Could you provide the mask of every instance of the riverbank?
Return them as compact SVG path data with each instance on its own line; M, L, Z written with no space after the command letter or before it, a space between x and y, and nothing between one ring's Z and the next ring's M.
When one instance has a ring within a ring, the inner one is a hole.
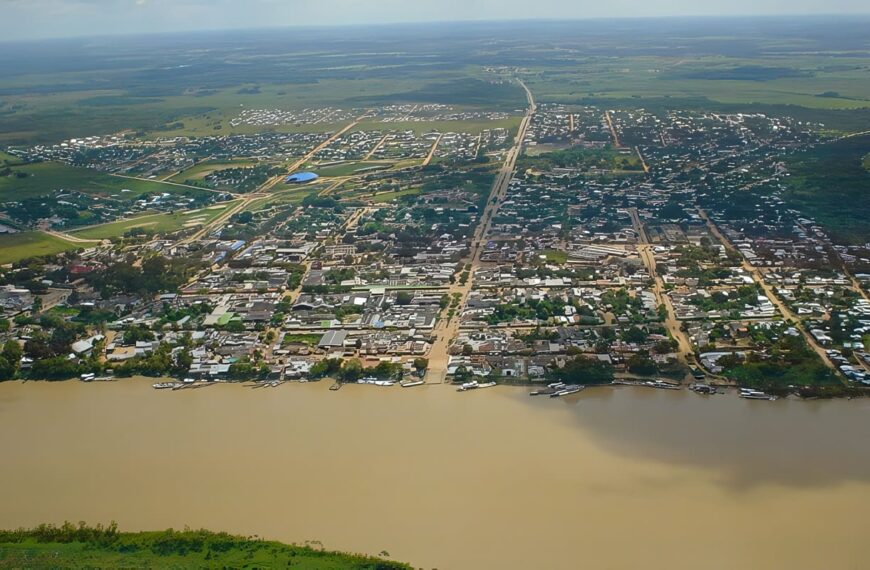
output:
M866 558L861 534L870 502L870 460L865 451L870 401L755 401L723 396L701 396L684 391L602 386L563 398L528 397L528 389L501 387L463 393L439 384L406 389L350 384L333 393L325 382L256 390L239 385L173 392L152 389L153 379L138 378L122 382L0 383L0 448L10 469L0 470L0 529L66 520L117 521L124 529L213 528L289 542L320 539L326 548L375 555L383 551L421 567L447 570L603 567L618 568L809 569L861 567Z
M331 378L322 378L309 381L287 380L272 380L254 381L250 380L182 381L168 377L148 377L154 388L174 391L196 389L219 385L238 385L253 388L275 388L287 384L328 383L333 391L337 391L341 386L350 386L358 383L343 383ZM660 379L627 374L622 374L611 383L590 385L585 387L631 386L645 388L688 390L706 394L714 393L731 394L743 397L749 390L730 384L697 382L690 384L682 384L670 379ZM750 390L757 395L753 399L775 399L786 398L806 400L831 399L851 399L870 397L870 388L862 388L851 386L828 386L826 387L796 387L785 389L769 389L765 391ZM500 377L494 385L536 389L549 384L549 380L534 381ZM84 383L121 382L143 377L124 377L105 376L87 379ZM79 381L74 379L64 380L48 380L26 379L6 382L43 382L54 383ZM380 387L404 387L402 382L377 383L365 381L360 384L376 384ZM413 388L427 383L420 381L408 381ZM428 385L443 385L438 383Z

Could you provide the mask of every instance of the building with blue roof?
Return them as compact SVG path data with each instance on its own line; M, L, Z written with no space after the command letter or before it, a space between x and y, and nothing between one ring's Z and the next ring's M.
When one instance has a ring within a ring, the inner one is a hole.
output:
M298 172L300 173L295 173L286 177L285 182L287 184L302 184L312 182L318 179L320 177L318 175L312 172Z

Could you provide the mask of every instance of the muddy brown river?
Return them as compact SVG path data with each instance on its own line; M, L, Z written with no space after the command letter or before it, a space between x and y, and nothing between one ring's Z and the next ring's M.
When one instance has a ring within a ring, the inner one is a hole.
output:
M0 527L80 520L119 523L124 530L201 527L294 542L318 540L328 548L389 555L427 569L755 569L862 569L870 567L870 550L866 545L870 504L870 400L819 402L740 400L733 395L705 397L691 393L632 388L597 388L563 400L529 397L524 389L504 388L459 393L443 385L407 389L352 385L331 393L325 383L258 389L226 385L174 392L153 390L148 380L107 383L0 383Z

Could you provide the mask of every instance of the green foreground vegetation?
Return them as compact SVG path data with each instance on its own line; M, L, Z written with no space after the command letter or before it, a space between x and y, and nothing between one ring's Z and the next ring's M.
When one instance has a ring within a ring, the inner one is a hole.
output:
M328 551L314 545L300 546L201 530L193 530L128 533L118 531L116 525L90 527L82 523L75 525L66 522L63 526L41 525L35 528L0 532L0 568L68 568L72 569L121 568L294 568L302 570L396 570L411 569L409 565L373 557Z

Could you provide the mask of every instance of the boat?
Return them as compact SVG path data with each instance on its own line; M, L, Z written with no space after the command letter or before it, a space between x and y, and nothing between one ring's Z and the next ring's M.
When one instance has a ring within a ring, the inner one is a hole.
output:
M476 389L480 386L478 382L477 381L473 381L462 384L457 390L461 392Z
M776 400L776 396L769 395L764 392L752 389L744 388L740 388L740 397L745 399L760 400L766 400L771 401Z
M650 382L651 387L661 389L676 390L680 390L681 388L680 386L661 381L656 381L651 383Z
M567 385L563 382L556 382L558 383L554 383L548 384L548 388L556 390L562 389L563 388Z
M705 384L692 384L691 389L695 392L701 394L717 394L717 387Z
M153 384L153 388L158 389L173 389L176 387L176 383L172 382L161 382Z
M585 389L585 386L579 385L575 386L567 386L549 395L552 398L566 396L577 393Z
M83 382L91 382L95 380L96 376L94 373L90 373L86 374L81 374L79 379Z
M414 381L409 381L403 382L399 385L404 388L414 387L426 384L424 380L416 380Z
M482 389L485 388L490 388L495 386L498 384L495 382L490 382L488 383L480 384L479 383L478 388Z

